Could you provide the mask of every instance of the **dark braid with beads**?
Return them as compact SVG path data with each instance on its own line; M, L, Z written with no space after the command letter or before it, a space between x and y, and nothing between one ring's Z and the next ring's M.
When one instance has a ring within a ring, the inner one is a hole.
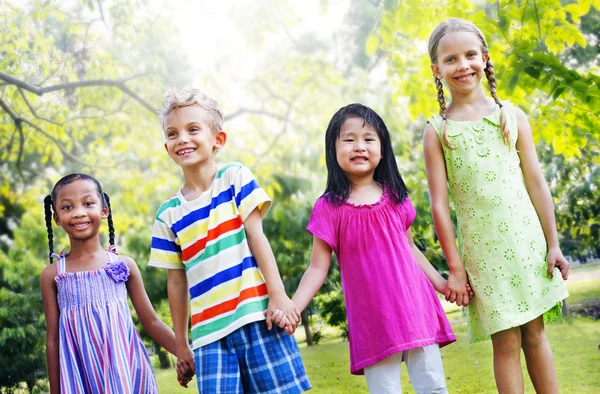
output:
M52 199L51 195L47 195L44 199L45 215L45 219L47 230L48 238L49 252L48 256L51 265L53 263L53 259L52 254L54 253L53 246L53 241L52 218Z
M55 185L50 195L46 196L44 200L45 210L45 217L48 236L50 262L52 265L52 255L54 251L53 246L52 217L52 210L56 211L56 207L54 205L58 191L65 186L79 180L91 181L96 187L98 192L98 196L100 199L103 207L107 207L109 212L108 218L109 230L109 242L111 247L115 250L115 234L112 216L112 211L110 207L110 201L108 195L102 191L100 183L90 175L77 173L73 173L61 178Z
M115 234L112 216L112 210L110 204L110 199L108 195L104 192L101 194L103 195L103 199L105 203L108 208L108 219L109 233L109 244L113 249L116 253L115 238Z

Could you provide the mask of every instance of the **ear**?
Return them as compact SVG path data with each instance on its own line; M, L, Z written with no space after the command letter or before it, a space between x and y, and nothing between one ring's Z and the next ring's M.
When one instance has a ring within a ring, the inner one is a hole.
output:
M486 53L482 55L483 64L484 64L483 68L485 69L487 66L487 62L489 59L489 53Z
M107 207L103 207L102 209L101 218L104 219L108 218L109 214L109 208Z
M439 68L440 67L435 64L431 64L430 66L433 73L435 77L436 77L441 80L442 78L440 74Z
M220 149L224 147L226 143L227 139L227 135L226 132L222 131L219 131L215 136L216 141L215 143L215 147L216 149Z
M60 223L58 215L55 213L53 213L53 217L54 221L56 224L56 225L60 226Z

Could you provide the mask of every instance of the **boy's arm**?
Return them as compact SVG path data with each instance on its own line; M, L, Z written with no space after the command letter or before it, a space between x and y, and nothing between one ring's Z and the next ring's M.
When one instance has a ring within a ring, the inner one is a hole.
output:
M48 374L51 394L56 394L60 393L59 333L58 327L59 311L57 301L56 288L54 278L56 275L56 265L54 264L45 268L42 272L40 278L40 286L42 295L44 312L46 324L46 351Z
M312 252L310 264L303 276L296 292L294 295L293 300L299 310L303 311L307 306L323 284L327 276L330 264L332 250L327 243L314 235Z
M543 176L535 148L531 129L527 117L521 109L515 107L517 117L518 133L518 138L516 146L519 156L526 188L540 221L547 242L548 248L547 260L548 266L548 276L552 277L552 272L554 267L558 267L564 280L568 278L569 265L562 253L559 246L552 198L547 184Z
M295 305L286 294L273 253L268 241L263 232L262 223L262 217L258 208L255 208L248 216L244 222L247 239L250 249L265 280L269 297L269 304L266 317L266 323L269 330L272 328L272 315L278 309L282 311L286 317L293 319L289 322L296 328L300 320L300 314Z
M189 309L188 286L185 270L181 269L169 269L168 274L168 282L167 286L169 303L175 334L176 345L177 365L178 371L185 368L185 362L195 371L194 358L193 353L189 345L188 335L189 323Z
M425 274L434 287L437 292L444 294L447 286L447 282L435 269L423 254L416 246L413 239L411 228L409 227L406 232L408 243L415 258L418 264L421 269Z
M443 151L440 141L432 125L428 123L424 132L424 153L427 178L429 189L431 206L435 230L444 253L448 262L450 273L445 294L446 301L455 302L460 306L467 305L469 301L468 291L466 290L467 276L460 254L456 245L453 226L450 216L449 200L447 187L446 170Z

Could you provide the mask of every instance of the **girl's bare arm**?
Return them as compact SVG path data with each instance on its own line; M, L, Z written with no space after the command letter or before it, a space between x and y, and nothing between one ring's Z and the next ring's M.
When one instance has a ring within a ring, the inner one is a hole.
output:
M317 237L313 237L313 246L310 264L303 276L296 292L292 299L300 311L303 311L307 306L323 284L327 276L330 264L332 250L326 242Z
M568 279L568 272L569 266L561 251L559 246L552 198L547 184L543 176L535 148L531 127L525 114L520 108L515 108L517 117L518 135L516 146L519 156L522 170L527 191L539 218L548 246L548 274L552 277L552 271L555 266L559 268L564 279Z
M424 132L424 153L431 206L435 230L444 253L448 262L450 273L445 294L445 299L460 306L466 305L470 302L466 286L467 282L467 275L460 254L456 245L453 226L450 215L449 200L447 185L447 176L442 145L432 125L428 123Z
M51 394L60 394L60 389L59 337L58 323L59 321L59 312L57 300L57 292L56 283L54 279L56 275L56 264L47 266L42 272L40 279L40 285L42 296L46 326L46 352L50 390Z
M157 315L146 293L142 277L138 267L132 258L121 255L120 256L127 265L129 269L130 275L127 281L127 287L128 293L137 314L141 322L144 329L150 336L154 340L161 346L177 357L177 348L174 333Z

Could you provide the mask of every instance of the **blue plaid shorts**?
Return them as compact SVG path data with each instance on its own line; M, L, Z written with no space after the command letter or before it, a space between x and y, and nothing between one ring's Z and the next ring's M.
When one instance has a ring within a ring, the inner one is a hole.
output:
M247 324L219 340L201 347L194 350L194 357L198 389L201 394L225 393L229 394L248 393L274 394L285 393L290 394L303 392L311 388L295 339L285 333L283 329L274 326L270 332L267 328L264 320Z

